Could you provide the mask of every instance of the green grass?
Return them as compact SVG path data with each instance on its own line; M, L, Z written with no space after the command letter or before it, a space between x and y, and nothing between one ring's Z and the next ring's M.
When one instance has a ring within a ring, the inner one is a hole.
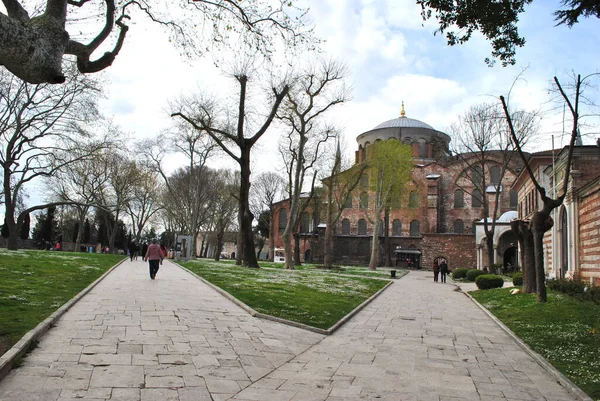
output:
M259 312L327 330L356 307L386 285L388 281L361 277L348 277L308 268L291 271L280 269L252 269L240 267L228 262L215 262L204 259L179 263L213 284L223 289L247 305Z
M522 294L510 295L509 289L493 289L495 290L475 291L470 293L474 298L488 309L534 350L540 354L591 397L596 400L600 400L600 306L589 302L581 302L564 294L548 291L548 303L537 303L534 294Z
M26 333L33 328L123 258L123 256L114 255L37 251L9 251L0 248L0 355L13 345Z
M383 278L391 278L390 270L397 270L396 277L401 277L407 274L409 270L384 267L378 267L375 271L371 270L367 267L359 266L336 266L336 268L330 270L322 268L322 265L305 263L300 266L296 266L296 271L302 271L313 270L327 274L336 274ZM264 268L284 269L284 263L279 263L262 261L258 264ZM234 265L235 261L226 260L221 262L228 264Z

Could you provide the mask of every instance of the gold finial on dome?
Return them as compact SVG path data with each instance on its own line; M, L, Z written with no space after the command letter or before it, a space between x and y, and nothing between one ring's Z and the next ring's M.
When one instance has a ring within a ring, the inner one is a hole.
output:
M406 115L404 108L404 103L402 100L402 106L401 111L400 115L401 113L401 118L405 118L406 117L405 113Z

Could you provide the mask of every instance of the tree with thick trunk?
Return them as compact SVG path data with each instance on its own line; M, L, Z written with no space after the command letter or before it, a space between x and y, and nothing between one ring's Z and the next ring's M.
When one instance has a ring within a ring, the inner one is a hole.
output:
M537 177L530 165L529 160L524 152L507 102L503 95L500 99L513 142L523 161L526 171L542 201L542 208L535 212L531 218L529 225L533 239L533 251L536 279L537 302L547 302L545 277L543 239L545 232L552 228L553 222L551 215L552 210L562 205L568 189L571 171L573 154L575 143L579 135L580 109L580 103L582 92L582 86L590 79L600 74L593 74L582 78L577 74L573 88L572 99L567 93L556 76L554 82L557 91L570 113L571 121L571 132L567 155L564 168L564 174L561 185L553 183L554 187L558 190L555 198L550 197L540 182L542 177Z
M276 85L271 86L271 105L264 121L251 137L246 137L246 127L248 120L246 105L249 76L244 72L234 75L234 76L240 88L236 122L228 122L228 110L224 109L219 110L217 102L204 99L184 99L178 107L180 110L172 113L172 117L178 117L189 123L192 127L200 132L206 132L217 143L220 148L240 166L240 185L238 197L238 215L240 234L238 245L238 253L235 257L240 257L239 249L241 244L243 255L242 265L258 269L259 265L256 258L252 225L254 216L250 208L251 149L269 128L281 104L289 89L288 84Z
M212 47L216 48L238 42L241 35L247 47L269 55L280 38L289 47L300 45L315 46L311 30L306 29L306 11L298 8L289 0L272 2L259 0L247 0L243 2L231 0L216 1L202 0L171 2L162 2L150 0L128 1L105 0L98 17L98 10L90 0L46 0L45 8L40 14L31 17L23 5L24 0L2 0L7 14L0 12L0 64L22 80L32 84L47 83L51 84L64 83L67 78L61 67L67 55L76 58L78 71L82 73L94 73L109 67L121 50L129 28L125 22L138 14L164 27L171 33L172 40L187 56L200 55ZM96 28L95 24L77 25L78 35L90 40L86 43L72 39L69 30L75 29L69 24L83 18L103 18L103 26L96 32L90 31ZM97 56L98 49L108 47L113 48ZM176 12L170 12L173 6L181 9Z
M412 159L413 152L411 147L398 141L381 141L371 145L371 154L367 161L369 168L368 172L370 188L372 195L373 205L366 209L368 219L373 225L373 231L369 269L375 270L379 261L380 249L380 238L382 213L387 207L391 207L391 200L399 195L410 180L413 166Z

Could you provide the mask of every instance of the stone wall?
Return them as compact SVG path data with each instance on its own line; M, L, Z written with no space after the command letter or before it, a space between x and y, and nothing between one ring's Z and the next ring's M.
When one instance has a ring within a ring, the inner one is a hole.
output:
M596 285L600 285L600 178L599 182L581 195L579 209L579 240L580 278Z
M431 269L433 265L433 261L439 257L445 257L448 261L448 265L450 269L461 268L476 268L477 263L476 259L475 236L470 234L428 234L423 237L422 246L423 255L422 264L426 269Z

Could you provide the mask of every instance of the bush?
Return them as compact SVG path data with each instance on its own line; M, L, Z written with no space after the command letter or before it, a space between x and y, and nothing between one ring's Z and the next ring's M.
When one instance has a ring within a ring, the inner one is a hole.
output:
M475 269L469 269L466 275L467 280L473 282L478 276L483 275L486 273L481 270Z
M523 284L523 274L521 273L515 273L512 278L514 279L512 281L514 286L522 286Z
M484 274L479 276L474 280L478 288L479 289L483 290L495 288L499 288L503 287L504 283L503 278L497 275L489 274Z
M452 273L452 277L453 279L457 279L466 278L468 270L470 269L464 268L455 268Z
M600 304L600 287L591 286L580 280L572 280L562 278L564 279L559 279L549 280L547 283L547 288L551 290L563 293L580 300L585 301L591 301L597 304Z

